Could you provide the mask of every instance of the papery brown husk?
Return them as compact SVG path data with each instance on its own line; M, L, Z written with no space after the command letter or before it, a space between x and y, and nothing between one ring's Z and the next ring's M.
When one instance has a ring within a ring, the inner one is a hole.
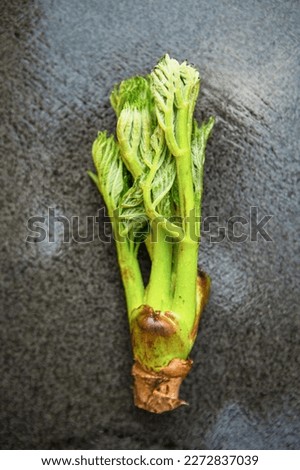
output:
M184 360L175 358L165 367L158 372L147 370L136 360L132 368L132 374L134 378L134 404L138 407L153 413L161 413L173 410L180 406L188 404L183 400L179 399L179 395L180 385L191 369L192 365L192 360Z

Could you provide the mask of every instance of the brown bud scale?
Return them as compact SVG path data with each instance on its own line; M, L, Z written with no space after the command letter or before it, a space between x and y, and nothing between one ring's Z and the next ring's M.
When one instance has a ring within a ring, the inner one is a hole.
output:
M175 358L169 364L158 372L147 370L136 360L131 371L134 378L134 401L136 406L145 410L158 414L175 409L182 405L188 405L184 400L179 399L179 393L180 385L191 369L192 365L192 360L184 360Z

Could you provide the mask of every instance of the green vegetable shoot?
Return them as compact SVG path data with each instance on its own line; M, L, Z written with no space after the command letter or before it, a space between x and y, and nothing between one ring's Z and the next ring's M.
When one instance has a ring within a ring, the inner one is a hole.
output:
M116 138L105 131L99 132L91 150L96 173L88 172L101 194L110 217L127 304L127 310L135 365L133 371L135 379L135 405L150 411L159 413L173 409L186 402L178 399L178 389L191 364L189 356L196 338L200 316L209 295L210 281L205 272L198 272L198 258L205 149L214 124L213 117L199 125L194 118L194 110L199 91L200 79L198 71L186 62L181 63L165 55L149 75L129 78L114 87L109 100L117 116ZM142 243L146 245L151 262L151 270L148 284L144 285L139 262L139 249Z

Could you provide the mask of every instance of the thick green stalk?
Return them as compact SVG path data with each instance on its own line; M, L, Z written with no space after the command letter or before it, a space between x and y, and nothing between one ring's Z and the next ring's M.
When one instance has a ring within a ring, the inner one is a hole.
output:
M183 228L185 235L189 236L193 233L192 230L191 224L193 217L190 217L193 215L195 207L195 199L194 194L192 172L191 159L190 152L187 152L187 154L181 157L176 157L176 163L177 175L179 198L180 210L180 214Z
M195 223L200 223L194 219L195 205L195 200L192 171L190 137L187 132L187 107L185 106L179 110L177 115L178 123L176 137L181 149L184 149L184 154L176 157L176 162L180 210L185 236L179 243L178 247L176 264L177 264L175 283L175 289L172 310L183 315L188 324L193 324L196 310L196 293L197 271L198 241L195 236Z
M119 266L125 293L128 314L129 318L133 310L139 307L143 302L145 290L136 251L130 245L130 241L118 238L118 228L113 218L111 217L114 232Z
M192 328L194 321L196 310L196 295L197 267L198 244L186 237L179 243L177 255L177 269L175 277L175 288L172 306L172 311L179 313L184 318L187 328Z
M151 230L152 260L151 270L149 283L147 288L146 299L146 304L150 305L153 309L162 311L170 309L171 297L171 282L172 280L171 276L172 266L172 244L165 240L166 236L165 230L159 222L153 222Z

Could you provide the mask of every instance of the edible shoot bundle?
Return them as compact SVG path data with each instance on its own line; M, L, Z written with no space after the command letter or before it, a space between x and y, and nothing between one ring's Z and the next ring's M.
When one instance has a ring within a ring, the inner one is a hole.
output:
M123 81L112 90L110 101L117 117L116 137L100 131L91 149L96 173L88 172L103 197L110 218L126 300L134 363L132 370L134 381L134 398L136 406L155 413L160 413L174 409L186 403L178 397L180 385L191 369L192 361L189 356L196 338L200 317L209 295L210 279L203 271L198 271L198 257L205 148L214 123L213 117L199 125L193 117L200 84L199 72L186 62L181 63L165 55L149 75L130 78ZM151 262L151 269L147 285L143 282L138 256L141 243L145 243Z

